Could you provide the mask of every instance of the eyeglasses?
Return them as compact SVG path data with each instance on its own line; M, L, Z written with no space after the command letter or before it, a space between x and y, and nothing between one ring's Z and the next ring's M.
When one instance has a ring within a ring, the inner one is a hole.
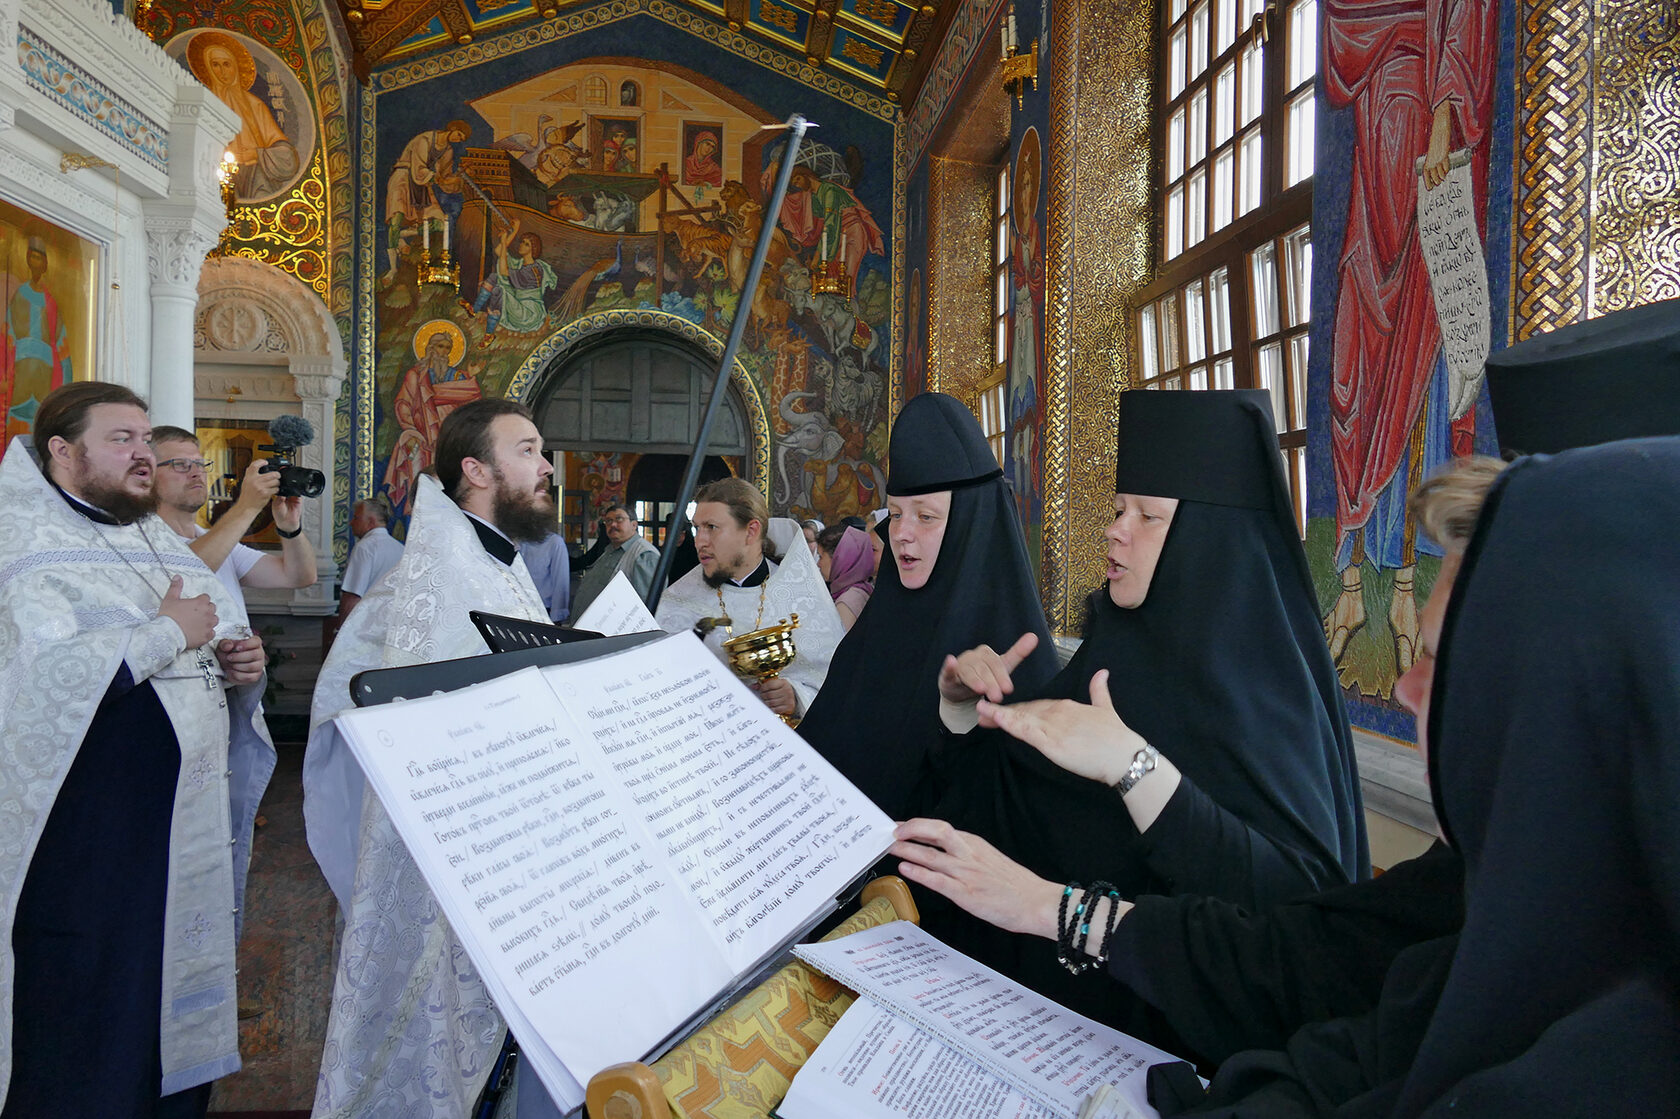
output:
M606 518L604 523L611 525L632 524L632 519L622 514L618 514L611 517Z
M175 458L156 463L159 469L168 468L180 474L205 473L211 464L211 460L183 458Z

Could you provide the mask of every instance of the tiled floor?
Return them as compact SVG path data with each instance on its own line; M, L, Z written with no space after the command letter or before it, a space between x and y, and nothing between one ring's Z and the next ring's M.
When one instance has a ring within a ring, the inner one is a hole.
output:
M266 823L256 832L246 903L247 918L239 954L240 1042L243 1070L216 1083L211 1106L212 1114L246 1116L254 1112L307 1114L313 1101L315 1081L327 1024L332 977L335 902L306 845L302 815L301 773L304 748L300 742L278 745L279 763L261 807Z

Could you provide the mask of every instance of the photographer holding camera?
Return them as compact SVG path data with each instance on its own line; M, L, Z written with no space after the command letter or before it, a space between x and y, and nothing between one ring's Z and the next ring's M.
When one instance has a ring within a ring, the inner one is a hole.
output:
M160 515L178 535L188 540L192 551L217 574L232 594L242 597L241 587L298 589L312 585L317 579L315 553L301 526L302 497L278 497L284 472L268 469L268 459L255 459L246 470L235 504L208 530L200 529L194 518L208 497L207 464L195 436L182 428L161 426L153 431L153 449L158 461L155 475ZM266 506L270 508L282 547L278 556L239 543Z

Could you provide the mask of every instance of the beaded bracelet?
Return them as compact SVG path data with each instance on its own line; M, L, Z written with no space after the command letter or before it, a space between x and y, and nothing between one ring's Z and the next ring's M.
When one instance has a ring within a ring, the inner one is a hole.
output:
M1073 975L1080 975L1100 965L1106 958L1107 941L1112 934L1115 906L1111 905L1108 930L1103 942L1103 955L1094 960L1084 950L1090 934L1089 915L1104 895L1114 901L1120 896L1112 884L1100 881L1082 889L1078 883L1071 883L1064 888L1058 915L1057 961ZM1081 897L1070 921L1067 908L1069 900L1076 889L1081 889Z
M1112 939L1121 916L1119 891L1111 887L1107 895L1111 902L1106 921L1105 931L1096 960L1097 965L1105 967L1109 957Z
M1069 901L1074 891L1080 888L1079 883L1073 882L1065 886L1059 905L1058 917L1057 960L1073 974L1078 974L1072 949L1074 926L1068 917ZM1082 912L1083 900L1079 906ZM1075 912L1076 921L1079 911Z

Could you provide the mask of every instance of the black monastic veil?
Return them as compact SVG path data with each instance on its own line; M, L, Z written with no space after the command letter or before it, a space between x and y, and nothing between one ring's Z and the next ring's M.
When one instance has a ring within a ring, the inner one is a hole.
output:
M1428 727L1431 784L1443 832L1466 862L1468 911L1451 972L1395 1111L1401 1117L1452 1111L1477 1116L1671 1113L1680 1095L1680 532L1680 438L1626 441L1520 461L1494 490L1462 567L1443 628Z
M1055 672L1055 656L1029 564L1015 505L997 462L970 410L954 397L924 392L906 404L892 428L888 494L901 497L952 489L952 506L938 558L926 584L914 591L903 587L892 555L883 556L873 595L836 651L822 689L798 730L811 744L895 820L930 811L936 793L925 757L940 740L937 677L944 658L985 643L1004 650L1025 632L1037 633L1040 646L1015 675L1024 686L1036 687Z
M1115 791L1062 771L1030 747L994 730L947 738L938 755L945 794L936 812L959 828L979 834L1039 875L1055 881L1112 881L1123 895L1204 893L1258 908L1361 878L1369 872L1363 816L1351 736L1284 481L1267 396L1258 392L1133 392L1122 396L1117 492L1181 498L1145 601L1135 609L1116 608L1105 593L1095 596L1090 634L1066 668L1034 697L1089 701L1089 682L1098 669L1110 669L1109 689L1119 716L1183 771L1183 783L1146 835L1139 834ZM1045 940L1005 933L945 909L930 915L930 930L970 954L1078 1010L1150 1039L1174 1040L1131 994L1099 977L1068 977Z

